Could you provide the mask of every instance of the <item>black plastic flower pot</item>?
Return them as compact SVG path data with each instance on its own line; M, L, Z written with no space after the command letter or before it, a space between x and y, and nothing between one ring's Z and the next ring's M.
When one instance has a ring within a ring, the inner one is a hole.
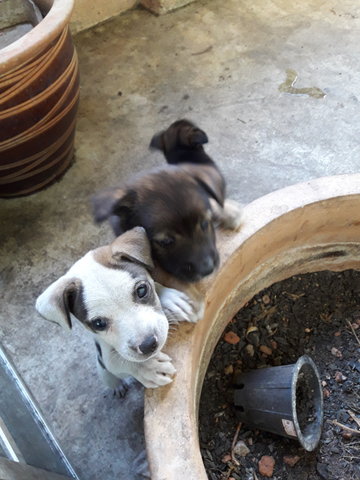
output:
M238 415L239 420L255 428L263 430L298 440L305 450L310 451L315 449L320 439L323 419L323 400L322 389L319 374L316 366L310 357L304 355L294 364L260 369L240 374L235 379L234 401Z

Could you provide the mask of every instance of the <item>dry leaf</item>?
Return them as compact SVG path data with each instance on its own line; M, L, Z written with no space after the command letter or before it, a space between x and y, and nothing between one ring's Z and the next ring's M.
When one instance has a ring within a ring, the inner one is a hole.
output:
M234 332L232 331L228 331L230 332L225 333L224 338L225 341L230 344L236 344L240 341L240 337Z

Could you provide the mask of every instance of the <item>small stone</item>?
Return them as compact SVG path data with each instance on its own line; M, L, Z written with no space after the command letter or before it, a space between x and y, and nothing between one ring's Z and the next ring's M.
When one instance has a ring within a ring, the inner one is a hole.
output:
M262 301L265 305L270 303L271 300L270 299L269 295L265 295L262 297Z
M275 463L274 457L265 455L263 456L262 456L258 464L259 472L262 475L269 478L272 477L274 469Z
M334 432L331 430L327 430L329 431L325 431L323 437L323 442L326 446L327 445L331 444L334 440Z
M331 350L331 354L336 357L338 358L342 358L342 352L338 349L336 347L332 347Z
M234 370L233 365L229 364L231 365L226 366L224 370L225 375L229 375L233 373Z
M353 390L354 386L353 382L345 380L343 384L343 391L346 393L350 394Z
M232 459L231 460L231 455L227 454L225 454L222 458L222 462L225 463L227 463L231 461Z
M338 371L336 372L334 377L336 382L339 383L343 383L347 378L342 372Z
M235 344L239 343L240 339L240 338L235 332L231 331L229 331L224 335L224 339L227 343L235 345Z
M359 361L352 360L348 362L348 364L352 370L355 370L360 373L360 361Z
M323 389L323 394L324 398L329 398L331 394L330 390L326 388Z
M244 441L241 440L237 442L233 450L234 454L240 457L245 457L250 451Z
M304 331L306 333L311 333L312 329L308 328L305 328Z
M252 344L248 344L247 346L246 344L245 350L247 354L251 357L253 357L255 352L254 350L254 346Z
M318 473L321 478L325 480L329 480L328 468L327 465L323 464L318 462L316 466L317 473Z
M268 356L272 355L272 349L269 347L265 345L260 345L259 350L263 353Z
M333 454L337 454L336 455L340 454L340 449L339 447L335 445L331 445L329 450L331 450L329 451Z
M296 463L300 460L301 457L297 455L285 455L283 458L284 463L290 466L290 467L294 467Z
M341 332L340 331L336 331L334 334L335 337L337 337L341 336Z

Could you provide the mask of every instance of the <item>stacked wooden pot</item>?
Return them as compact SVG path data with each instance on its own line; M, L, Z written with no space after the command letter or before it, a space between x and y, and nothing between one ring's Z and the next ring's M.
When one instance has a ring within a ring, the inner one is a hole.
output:
M78 62L68 25L73 6L73 0L37 0L36 4L43 17L37 25L17 40L0 50L0 197L13 197L30 194L39 190L57 180L71 164L73 156L75 126L79 94Z

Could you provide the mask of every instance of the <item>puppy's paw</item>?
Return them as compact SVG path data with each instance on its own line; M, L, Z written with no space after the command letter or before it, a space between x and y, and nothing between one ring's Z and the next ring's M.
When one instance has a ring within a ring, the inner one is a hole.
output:
M238 231L242 225L243 207L242 205L235 201L230 199L226 199L224 203L223 211L221 215L220 221L220 225L227 229Z
M118 397L119 398L124 398L126 395L129 389L135 384L136 380L132 377L127 377L123 379L118 379L118 383L114 389L114 396Z
M171 383L176 372L176 368L172 365L171 358L163 352L159 352L157 355L144 362L138 364L133 376L147 388L156 388Z
M183 321L195 323L203 316L203 304L192 300L187 294L178 290L170 288L157 284L157 290L163 310L170 324L174 324Z
M151 476L149 468L149 466L147 458L146 450L144 449L137 455L133 462L133 470L135 474L137 479L140 478L144 480L151 480Z

